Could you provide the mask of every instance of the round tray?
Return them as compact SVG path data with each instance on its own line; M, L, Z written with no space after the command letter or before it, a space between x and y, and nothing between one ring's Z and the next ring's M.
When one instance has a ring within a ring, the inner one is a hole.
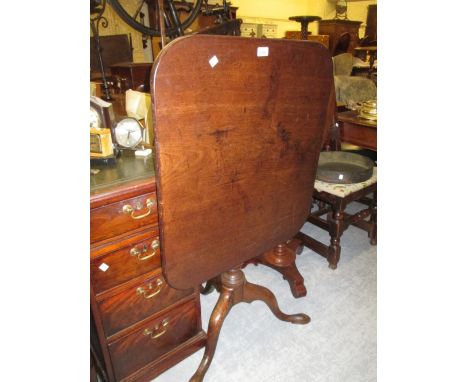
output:
M316 178L319 180L330 183L349 184L362 182L372 178L374 163L371 159L361 155L342 151L331 151L329 152L321 152L319 159Z
M360 111L358 115L358 117L364 119L373 121L377 121L377 116L378 115L369 113L365 113L361 111Z

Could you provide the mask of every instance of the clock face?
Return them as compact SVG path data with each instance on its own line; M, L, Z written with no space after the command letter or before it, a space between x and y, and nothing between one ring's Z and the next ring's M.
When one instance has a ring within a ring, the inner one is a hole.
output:
M142 140L142 128L140 124L136 119L132 118L124 118L119 122L115 128L115 138L118 144L123 147L128 148L133 148L139 144Z
M101 120L99 115L97 111L92 107L90 107L90 128L94 128L98 129L101 128Z

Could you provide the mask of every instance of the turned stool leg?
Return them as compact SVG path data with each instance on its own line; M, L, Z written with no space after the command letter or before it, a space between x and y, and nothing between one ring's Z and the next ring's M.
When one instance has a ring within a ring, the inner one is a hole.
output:
M288 315L284 313L279 309L277 301L273 293L266 288L247 282L244 274L239 267L221 274L221 292L217 303L210 318L207 335L207 341L203 358L197 370L189 382L202 382L205 375L211 363L216 349L217 343L222 325L230 309L236 304L242 302L246 302L250 303L256 300L260 300L265 302L276 317L281 320L297 324L305 324L310 322L310 318L304 314L298 314Z
M271 268L274 269L283 275L283 279L288 281L293 296L297 298L306 296L307 291L304 285L304 279L298 270L295 263L296 255L299 251L302 251L303 247L302 243L296 239L292 239L286 244L281 244L277 246L272 250L267 252L258 258L258 262Z
M343 233L344 229L344 217L343 210L340 208L337 210L334 209L330 222L330 236L331 236L327 259L329 263L329 269L336 269L338 263L340 259L341 248L340 243L340 239Z
M318 209L322 209L326 207L328 205L325 202L318 200L317 199L317 203L316 203L318 207Z
M369 222L371 223L371 227L369 231L370 244L372 245L376 245L377 243L377 191L376 189L373 193L373 200L371 206L371 213Z

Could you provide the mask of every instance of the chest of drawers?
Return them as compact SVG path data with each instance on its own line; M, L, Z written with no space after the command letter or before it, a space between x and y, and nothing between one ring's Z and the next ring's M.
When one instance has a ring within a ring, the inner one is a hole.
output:
M101 168L99 173L91 177L90 232L91 325L91 343L99 364L109 381L149 381L184 358L204 346L206 338L201 326L199 290L175 290L167 284L162 273L159 246L156 194L152 160L124 156L117 160L117 166L110 168Z

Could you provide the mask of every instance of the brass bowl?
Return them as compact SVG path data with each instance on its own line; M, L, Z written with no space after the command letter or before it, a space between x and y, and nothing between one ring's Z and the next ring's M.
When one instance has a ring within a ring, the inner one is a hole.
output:
M316 179L326 182L331 183L347 184L363 182L371 178L373 173L374 162L369 158L358 154L341 151L331 151L329 152L321 152L320 154L317 171Z
M360 103L358 103L358 114L360 118L371 120L377 120L377 101L375 100L369 100L371 101L367 101Z
M360 104L365 107L376 109L377 107L377 101L375 100L371 100L363 102Z
M376 121L377 119L377 114L375 113L368 113L360 110L359 113L359 117L363 119L371 120Z

